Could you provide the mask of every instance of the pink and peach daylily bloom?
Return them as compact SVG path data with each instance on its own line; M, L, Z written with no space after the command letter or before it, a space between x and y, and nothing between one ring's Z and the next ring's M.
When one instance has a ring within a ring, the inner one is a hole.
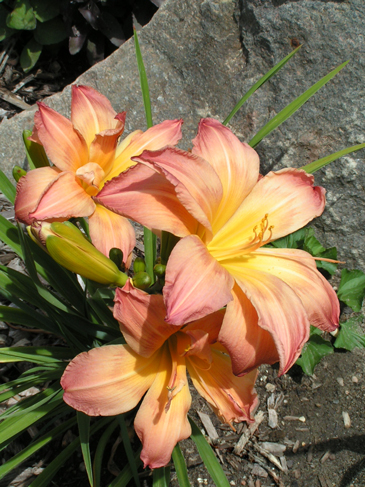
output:
M231 354L234 374L239 375L255 368L260 364L280 361L280 373L285 373L296 360L309 336L309 324L330 332L338 326L339 304L335 292L327 281L317 270L314 258L303 250L271 248L264 246L301 228L323 212L325 204L325 189L313 186L314 178L303 170L285 169L259 177L259 156L249 145L240 142L229 129L213 119L204 119L200 122L198 134L194 140L192 153L170 148L155 152L147 151L133 159L141 163L105 186L98 196L98 202L151 228L168 231L182 238L172 251L167 266L164 293L167 311L167 322L179 325L198 319L227 305L226 313L218 339ZM143 189L141 205L136 209L128 203L128 192Z
M133 425L143 445L141 456L145 466L156 468L166 465L170 460L173 449L177 442L190 436L191 430L187 417L191 402L187 374L187 370L194 385L222 420L228 423L246 421L251 421L251 415L259 403L253 387L257 373L253 371L243 377L233 376L229 357L215 341L223 318L223 312L219 312L181 328L168 324L163 320L166 312L162 295L150 295L135 288L129 280L124 287L116 292L114 315L120 322L120 328L126 340L127 345L109 345L80 354L70 362L61 380L65 402L74 408L91 416L121 414L134 408L144 395Z
M39 110L35 115L35 125L31 139L43 145L48 156L54 165L31 170L18 183L15 204L16 219L30 225L36 220L65 221L72 217L89 217L90 237L96 247L107 256L111 248L116 247L122 249L125 263L135 244L135 234L132 226L127 219L110 211L94 202L93 198L105 183L134 164L131 157L142 153L144 149L156 150L168 145L175 145L181 137L181 120L166 121L149 129L145 132L138 130L132 133L117 146L118 140L123 132L126 113L115 113L108 99L89 86L72 86L71 121L61 115L43 103L39 103Z

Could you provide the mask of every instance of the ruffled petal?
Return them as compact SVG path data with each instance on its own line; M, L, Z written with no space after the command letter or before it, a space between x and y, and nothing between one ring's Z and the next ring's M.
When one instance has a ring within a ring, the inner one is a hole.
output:
M167 231L180 237L195 233L199 222L189 213L177 198L174 186L163 176L145 165L138 164L119 176L107 182L94 199L98 203L114 212L125 216L149 228Z
M112 168L114 163L115 152L117 145L118 139L123 132L126 114L126 112L124 112L118 116L118 123L116 129L108 129L96 134L89 148L89 160L96 163L104 170L106 177Z
M164 319L166 312L162 296L157 294L151 295L133 287L132 283L129 279L124 287L116 289L113 314L120 324L121 331L129 346L138 354L147 357L151 356L154 352L158 350L170 336L178 330L176 326L165 323Z
M269 332L261 328L258 324L258 316L254 307L239 287L235 285L232 291L233 301L228 303L223 323L218 338L219 343L222 343L227 350L231 358L233 375L241 375L253 370L262 364L272 364L279 361L279 357L274 340Z
M259 157L255 150L245 143L241 143L237 137L230 130L215 119L206 118L201 120L199 124L198 135L193 141L194 146L193 153L198 155L207 160L217 173L223 186L223 196L221 200L219 208L215 213L213 228L214 232L218 231L231 217L256 184L259 174Z
M58 169L49 167L44 167L32 170L19 180L16 190L16 196L14 205L15 211L15 216L17 220L27 224L31 224L33 220L29 215L31 213L36 209L41 198L44 193L61 174Z
M200 369L196 364L193 357L187 358L187 364L188 370L194 385L200 395L206 399L220 419L227 423L244 421L253 422L252 415L258 405L258 399L254 389L254 386L257 375L257 369L251 372L242 377L237 377L233 375L231 368L231 361L227 355L213 348L212 349L213 360L210 369Z
M89 218L89 224L90 236L93 243L98 250L108 257L110 249L115 248L121 249L123 253L123 262L129 266L130 255L136 243L135 232L133 227L129 220L108 210L100 205L96 204L94 213Z
M62 171L74 171L88 162L88 149L84 139L73 126L71 121L61 115L41 102L38 103L39 111L35 115L35 125L37 134L50 160Z
M123 413L135 407L154 380L160 361L159 355L148 358L138 356L126 345L108 345L82 353L75 357L66 368L61 380L61 385L65 391L63 398L68 405L91 416L110 416Z
M59 177L50 184L44 193L35 211L29 214L29 217L34 220L60 219L67 220L72 217L84 217L89 216L95 211L95 204L91 198L77 182L73 173L67 172L62 172Z
M292 169L284 169L277 172L271 172L260 180L232 217L214 237L209 248L237 249L248 245L252 242L255 231L266 219L268 228L264 231L263 242L277 239L287 235L301 228L314 218L322 214L325 204L325 190L321 187L313 187L314 177L302 170Z
M138 157L132 159L160 171L174 187L178 198L183 205L208 231L211 236L212 230L211 223L218 207L222 196L222 185L214 169L202 158L185 151L172 147L168 147L160 151L145 151Z
M108 180L120 174L131 166L135 164L131 159L136 156L140 155L145 150L159 150L168 145L176 145L182 136L181 128L183 121L175 119L177 120L167 120L148 129L147 131L139 133L130 138L130 142L127 146L122 143L117 149L113 168L108 177Z
M290 287L281 279L267 272L246 266L245 259L233 259L223 263L225 269L233 275L238 285L256 309L259 326L271 334L276 346L280 360L280 374L284 374L294 363L299 356L303 346L309 338L309 321L301 300Z
M106 130L116 128L118 122L115 118L117 114L112 107L110 101L103 95L91 87L72 85L71 120L74 126L82 135L86 142L89 148L96 135ZM93 159L89 159L93 162L99 162Z
M181 240L175 247L171 254L167 264L164 291L167 314L166 321L178 325L182 325L191 321L199 319L218 310L227 304L232 298L231 290L234 282L232 276L210 255L202 241L196 236L192 235Z
M245 263L245 267L259 271L268 272L279 278L291 287L300 299L308 316L310 324L324 331L333 331L338 327L340 310L339 302L335 292L330 284L317 269L314 258L309 254L301 250L293 249L282 249L262 248L250 254L250 259Z
M172 370L170 356L166 348L162 356L160 367L153 383L143 400L135 419L134 428L143 445L143 449L141 453L141 459L144 463L144 467L157 468L165 466L170 461L173 448L180 441L189 437L191 433L191 428L187 418L187 414L190 408L191 400L186 374L186 369L183 361L176 367L176 379L179 383L178 388L172 391L169 387Z

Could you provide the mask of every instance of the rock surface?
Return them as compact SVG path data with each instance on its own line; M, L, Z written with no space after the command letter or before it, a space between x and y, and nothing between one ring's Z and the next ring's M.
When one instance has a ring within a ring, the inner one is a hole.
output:
M365 86L365 38L364 34L365 10L363 0L330 1L308 0L240 0L167 0L139 37L150 87L154 122L158 123L167 118L183 118L185 122L183 147L188 148L200 117L210 116L223 120L243 94L265 73L291 51L298 42L304 44L298 54L273 78L253 96L231 121L231 127L240 138L247 141L272 117L315 82L345 60L350 59L349 65L321 90L288 121L266 137L257 147L263 165L262 172L289 166L298 167L348 146L365 142L364 102ZM348 267L365 268L365 214L364 210L365 193L364 150L348 156L316 173L316 181L327 188L328 204L324 215L314 223L323 242L329 246L337 245L341 259L346 261ZM126 110L128 114L126 129L146 128L133 43L131 39L108 58L83 74L76 82L93 86L108 97L116 110ZM0 124L0 166L9 176L12 166L25 160L21 137L22 130L32 127L34 108ZM48 104L65 115L69 115L70 87L46 100Z

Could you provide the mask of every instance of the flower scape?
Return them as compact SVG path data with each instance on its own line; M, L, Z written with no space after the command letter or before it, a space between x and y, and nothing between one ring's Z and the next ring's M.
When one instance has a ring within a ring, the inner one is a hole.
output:
M52 165L29 171L18 183L15 203L16 219L31 226L31 233L59 263L87 278L116 287L113 313L126 343L105 345L77 355L67 366L61 380L66 404L90 416L114 416L131 410L139 405L134 424L135 430L142 443L141 459L146 467L157 468L167 465L176 443L191 436L191 427L187 417L191 402L188 376L198 392L209 404L220 419L234 427L234 423L251 420L259 402L254 387L259 365L280 363L279 374L285 374L298 358L309 336L310 324L326 332L338 328L340 308L336 293L317 269L315 258L305 251L272 247L270 243L303 227L323 212L325 205L325 189L314 185L314 177L301 169L288 168L260 176L258 154L216 119L202 118L190 152L175 147L181 138L181 120L165 121L144 131L134 131L117 145L124 128L125 113L117 114L104 96L88 86L72 86L71 121L40 102L31 140L43 146ZM139 286L138 279L122 272L108 258L110 249L121 249L125 267L129 267L135 242L134 230L129 220L139 223L161 238L161 273L156 286ZM88 218L92 246L75 227L65 222L74 216ZM172 243L164 253L167 235Z

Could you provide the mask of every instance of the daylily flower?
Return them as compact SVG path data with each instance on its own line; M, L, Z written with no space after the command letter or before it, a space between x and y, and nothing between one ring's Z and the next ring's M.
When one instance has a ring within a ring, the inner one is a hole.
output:
M107 98L90 87L82 86L72 86L71 121L61 115L43 103L38 104L39 110L34 117L35 125L31 139L43 145L48 156L54 165L50 167L42 167L30 171L18 183L15 204L15 213L18 220L31 225L35 220L64 221L72 217L89 217L89 222L91 239L96 247L108 257L110 248L120 248L123 252L125 263L135 244L135 234L132 226L127 219L110 211L94 202L93 198L105 183L135 163L130 159L147 149L156 150L168 145L175 145L181 137L181 120L166 121L149 129L145 132L138 130L130 134L117 146L118 139L123 134L126 112L116 114Z
M150 295L134 288L129 280L124 287L116 292L114 315L127 342L125 345L107 345L81 354L74 358L67 367L61 380L65 402L74 408L91 416L105 416L121 414L134 408L144 395L133 425L143 445L141 458L145 466L156 468L166 465L170 460L172 451L177 442L190 436L191 430L187 417L191 402L186 370L200 395L204 397L222 420L228 423L246 421L251 421L251 415L259 403L253 388L257 373L253 371L243 377L234 376L231 369L231 361L220 345L215 343L223 316L222 310L181 328L165 323L164 318L166 312L161 295Z
M259 174L259 156L249 145L240 142L230 130L214 119L202 119L197 136L193 141L192 153L170 148L155 152L147 151L133 159L141 163L107 184L99 194L97 200L111 210L121 213L151 228L170 232L182 238L174 248L167 264L164 293L167 310L167 322L179 325L198 319L227 305L226 312L218 339L230 353L235 374L239 375L264 363L280 362L280 373L285 373L296 360L309 336L309 324L330 332L338 326L339 305L335 292L327 281L317 270L314 258L302 250L266 247L270 242L296 231L323 212L325 204L325 189L313 186L314 178L305 171L291 168L269 173L261 178ZM133 207L128 201L131 189L143 191L138 208Z

